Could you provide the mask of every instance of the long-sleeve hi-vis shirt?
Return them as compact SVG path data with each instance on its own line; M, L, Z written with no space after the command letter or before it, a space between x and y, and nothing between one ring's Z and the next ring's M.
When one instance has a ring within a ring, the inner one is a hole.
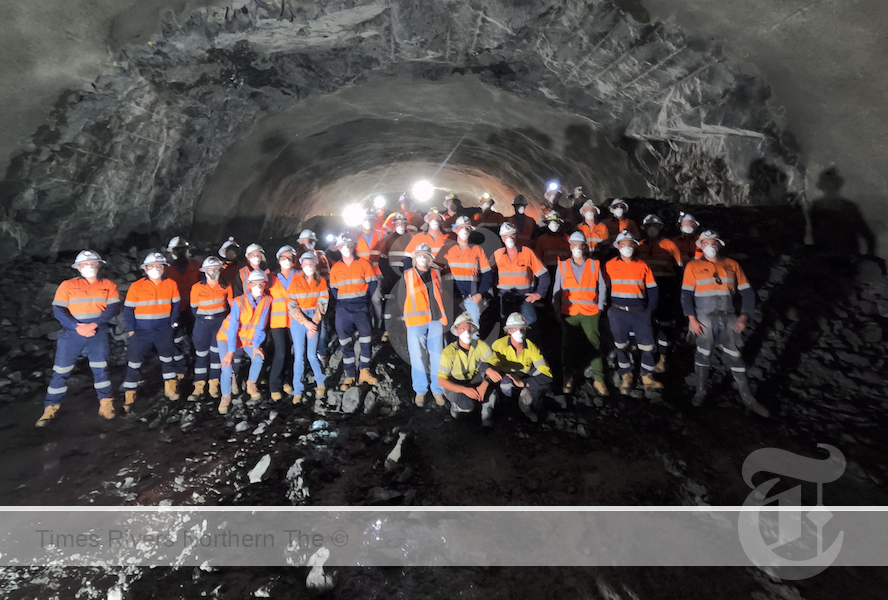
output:
M610 217L602 221L605 225L608 231L608 239L615 240L618 234L624 230L628 230L636 240L641 237L637 226L633 220L626 218L618 219L615 217Z
M196 284L191 288L190 305L193 313L196 318L204 318L228 314L233 298L233 292L231 284L223 286L220 282L213 286L210 286L205 279Z
M173 327L177 322L180 314L179 309L180 298L177 284L171 279L165 277L155 282L146 276L131 284L124 303L123 315L127 331L162 329L166 327Z
M75 329L79 323L89 323L104 324L117 315L120 309L120 304L117 286L112 281L105 279L98 279L92 284L84 278L79 276L61 283L57 289L52 303L54 316L64 328Z
M426 232L420 232L413 235L405 250L405 254L403 258L403 268L405 272L413 267L412 260L412 254L420 244L426 243L430 246L432 254L432 265L438 267L443 266L435 262L438 258L440 252L445 245L451 241L443 231L439 230L436 235Z
M585 221L577 226L577 231L581 232L586 238L586 242L590 250L594 250L601 244L608 240L610 234L607 226L603 221L590 226L588 222Z
M492 350L495 356L498 370L505 374L521 374L527 377L535 377L541 375L552 379L552 371L540 350L533 342L525 339L523 348L519 354L511 342L511 337L507 336L497 340L492 346Z
M355 256L368 260L373 268L376 275L381 275L381 271L379 267L380 256L384 238L384 231L374 229L368 235L362 231L357 232L357 239L355 251Z
M536 293L545 297L551 282L551 278L546 268L529 247L516 246L511 257L508 248L502 248L494 251L491 267L496 270L497 278L497 286L500 296L510 293L517 294ZM534 283L534 277L539 278L535 287Z
M468 349L463 349L458 341L447 346L442 352L437 375L442 378L459 383L469 382L488 366L497 366L497 359L491 348L484 341L474 340Z
M741 313L751 315L755 308L755 294L739 264L732 259L719 257L715 262L704 260L692 260L685 269L682 283L681 304L685 316L693 316L709 314L716 312L736 313L733 298L734 293L739 293L742 301Z
M655 278L672 278L677 277L683 264L679 249L670 239L658 239L657 241L643 240L639 245L637 251L637 257L646 263L650 268Z
M650 268L644 262L633 257L627 261L620 256L612 259L606 263L605 271L610 288L611 304L629 308L642 308L653 312L658 305L659 291Z
M535 248L535 253L541 261L547 268L554 269L560 260L568 259L571 255L567 234L560 232L555 233L548 231L537 238Z
M444 260L450 271L451 277L460 296L465 297L477 294L484 294L492 287L493 273L483 247L468 243L464 251L458 244L453 244L444 255Z
M339 306L365 306L374 293L378 282L372 267L366 259L354 258L350 265L346 265L344 261L338 261L332 267L330 273L330 289Z

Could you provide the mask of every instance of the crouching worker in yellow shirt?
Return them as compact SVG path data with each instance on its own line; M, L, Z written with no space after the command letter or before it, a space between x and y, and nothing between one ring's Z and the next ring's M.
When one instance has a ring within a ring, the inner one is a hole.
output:
M537 422L538 418L531 408L547 393L553 379L551 370L540 350L534 343L526 339L526 331L529 327L523 316L516 312L509 315L504 329L508 335L494 342L492 348L496 364L504 376L500 384L500 389L504 396L511 398L516 388L520 390L518 401L519 407L530 421Z

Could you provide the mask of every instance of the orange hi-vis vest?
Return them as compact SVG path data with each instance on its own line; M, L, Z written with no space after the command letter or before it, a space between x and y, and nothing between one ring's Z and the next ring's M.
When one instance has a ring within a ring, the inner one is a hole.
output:
M431 310L428 289L415 268L411 268L405 274L405 281L407 293L403 310L405 323L407 327L425 325L431 322ZM447 324L441 289L441 277L435 269L430 268L435 299L441 315L439 320L443 325Z
M128 290L125 302L125 306L134 308L134 316L137 321L153 321L171 318L172 304L180 301L178 286L172 279L164 278L157 284L151 281L147 276L133 283Z
M454 244L444 255L444 259L448 266L453 280L458 281L479 282L481 274L489 272L491 269L486 255L482 247L477 245L468 244L465 252L463 252L458 244Z
M371 234L370 244L366 240L363 231L356 232L357 239L355 253L358 258L362 258L368 260L371 264L376 274L381 276L381 271L379 267L379 262L381 249L384 237L384 233L380 230L374 229Z
M542 234L536 241L535 250L537 255L546 267L556 267L559 261L570 257L571 255L567 234L559 233L553 234L550 232Z
M370 263L366 259L355 258L349 267L342 261L336 262L331 269L330 274L331 279L330 286L337 290L337 300L345 300L366 297L370 283L376 280L376 276Z
M610 296L615 300L644 300L647 295L647 288L657 287L651 270L645 262L635 259L627 261L618 256L607 262L606 270L611 286ZM614 303L621 304L619 301Z
M511 222L517 230L516 237L516 244L520 246L525 246L533 249L535 241L533 239L533 235L536 229L536 222L529 216L525 214L524 226L519 228L516 221L517 214L511 217Z
M173 264L169 265L166 270L166 276L177 284L180 297L190 299L191 291L192 287L200 281L201 277L200 267L201 263L194 259L190 259L187 263L185 274L180 274ZM188 310L189 305L184 302L180 302L180 313Z
M271 286L267 290L272 299L270 320L269 327L275 329L285 329L290 327L290 318L288 315L287 304L295 282L299 278L305 278L300 270L293 270L291 273L291 280L289 288L285 288L275 272L270 275Z
M252 265L248 265L240 269L238 273L241 282L243 293L249 293L249 285L248 278L251 272L255 270ZM271 271L266 268L264 272L268 281L271 277Z
M636 224L633 220L627 218L617 219L613 216L602 221L605 225L607 229L609 239L615 239L620 232L627 229L632 235L636 239L640 238L640 234Z
M223 287L218 282L216 286L211 286L207 283L199 282L191 288L190 302L190 306L196 310L196 317L204 317L228 313L233 297L232 287L230 285Z
M444 245L451 241L443 231L440 230L436 239L430 234L426 232L421 232L414 235L411 239L405 250L405 258L410 256L420 244L424 243L430 245L433 261L444 246Z
M598 303L599 299L598 283L600 272L600 265L598 260L592 259L586 259L584 264L581 279L577 281L571 264L572 259L559 261L558 266L562 276L561 303L561 314L573 316L580 315L592 316L599 313Z
M320 299L329 300L329 294L327 282L322 277L317 280L313 277L309 280L303 275L297 275L290 288L289 300L296 301L300 309L305 310L312 310L317 308L318 302Z
M518 293L528 293L534 290L534 277L540 277L548 272L546 268L529 247L519 247L514 260L509 257L507 249L501 248L495 251L493 255L493 261L496 265L497 271L497 286L501 293L514 289Z
M52 304L67 309L73 318L79 322L83 322L100 317L109 305L119 303L119 295L117 286L112 281L105 279L97 279L92 285L84 278L79 276L61 283L57 289Z
M638 247L637 256L649 266L655 278L664 277L677 277L679 273L679 269L682 265L682 260L680 252L677 246L670 240L660 238L655 244L648 240L643 240Z
M603 243L609 239L609 233L607 225L603 222L600 222L591 226L585 221L577 226L577 231L581 232L586 238L586 242L590 250L594 250L598 245Z
M236 344L237 348L251 347L257 329L264 329L266 324L262 318L266 308L270 307L272 301L270 296L266 295L261 296L254 310L245 294L237 297L234 301L238 305L239 313L239 323ZM227 349L227 331L230 325L230 313L223 322L216 336L220 354L224 355L223 349Z

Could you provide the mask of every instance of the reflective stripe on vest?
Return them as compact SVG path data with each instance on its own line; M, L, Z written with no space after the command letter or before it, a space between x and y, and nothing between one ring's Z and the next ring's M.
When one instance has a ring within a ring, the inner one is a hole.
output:
M311 310L317 308L318 300L322 298L329 299L328 286L322 277L318 282L313 279L309 281L303 276L298 276L291 286L289 297L290 300L296 301L300 309L305 310Z
M407 293L403 310L403 314L406 326L418 326L427 324L431 322L431 314L430 301L427 287L415 269L410 269L405 274L405 281ZM432 269L431 274L435 300L441 313L440 322L446 326L447 322L441 292L441 278L437 271Z
M265 325L259 322L263 312L272 303L269 295L262 295L255 309L243 294L233 301L238 304L239 312L238 338L236 342L236 348L252 347L252 342L256 329ZM230 325L231 313L224 320L217 334L217 340L219 344L220 354L225 354L222 350L223 346L227 348L227 330Z
M598 314L598 287L599 271L598 260L586 259L584 264L580 281L576 280L572 265L570 260L560 261L558 267L561 271L562 278L561 313L567 315L593 315Z

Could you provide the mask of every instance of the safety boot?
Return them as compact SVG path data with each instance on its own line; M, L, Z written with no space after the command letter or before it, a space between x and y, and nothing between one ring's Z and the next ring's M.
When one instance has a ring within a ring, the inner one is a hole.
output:
M40 419L36 422L35 427L45 427L55 416L61 405L51 405L46 407Z
M323 385L320 385L316 386L315 391L316 397L317 399L321 399L325 397L326 393L326 386L322 384ZM295 399L294 402L295 404Z
M415 396L415 402L416 406L420 407L420 408L424 406L425 398L425 394L421 393L417 393Z
M257 400L261 399L261 395L257 387L256 381L252 381L248 380L246 388L247 388L247 392L252 400Z
M562 390L564 394L572 393L573 389L573 376L569 376L565 379Z
M116 414L113 405L113 398L102 398L100 402L99 414L104 418L109 420L115 418Z
M220 398L221 393L220 388L220 379L209 379L209 394L211 398L216 399Z
M664 387L662 383L655 380L652 373L648 373L642 376L643 386L645 390L653 389L654 390L661 389Z
M124 408L125 412L129 413L133 409L136 398L136 390L130 390L125 392L125 399Z
M293 399L292 397L292 401L293 405L301 403L302 399L302 394L294 394Z
M621 384L619 390L622 395L628 395L634 388L634 378L632 373L626 373L622 375Z
M282 399L282 393L278 392L272 392L271 395L271 401L276 402Z
M222 395L220 403L218 407L218 412L221 414L227 414L231 400L231 394Z
M198 401L204 393L205 389L206 383L205 381L196 381L194 384L194 388L191 394L187 398L188 401Z
M692 406L698 407L702 405L705 399L707 382L708 381L710 368L707 366L703 366L695 364L695 393L691 401Z
M437 405L440 406L444 406L445 404L445 399L443 394L441 393L433 393L433 396Z
M655 367L654 372L660 374L665 373L666 369L666 354L660 354L658 361Z
M294 390L293 386L287 383L283 384L283 392L289 395L292 395Z
M177 391L177 385L178 381L175 379L170 379L165 381L164 388L164 392L167 398L172 401L178 400L181 397Z
M176 375L176 380L180 381L184 380L185 375L181 373L180 373Z
M532 409L532 397L529 389L525 386L519 395L519 405L522 411L529 420L534 423L538 422L538 418Z
M374 385L378 383L378 379L373 376L368 368L364 368L360 370L359 377L359 382Z
M380 339L380 341L384 343L389 341L389 335L388 331L384 331Z
M609 396L609 391L604 381L597 380L593 382L593 386L596 391L599 395L604 397Z
M738 372L732 371L733 376L737 385L743 404L752 410L757 414L765 418L770 416L769 410L760 403L756 401L751 391L748 379L746 372Z
M237 376L233 374L232 373L231 390L231 395L239 395L240 393L240 389L237 382Z
M355 384L356 380L354 377L346 377L342 382L340 389L342 391L346 391Z

